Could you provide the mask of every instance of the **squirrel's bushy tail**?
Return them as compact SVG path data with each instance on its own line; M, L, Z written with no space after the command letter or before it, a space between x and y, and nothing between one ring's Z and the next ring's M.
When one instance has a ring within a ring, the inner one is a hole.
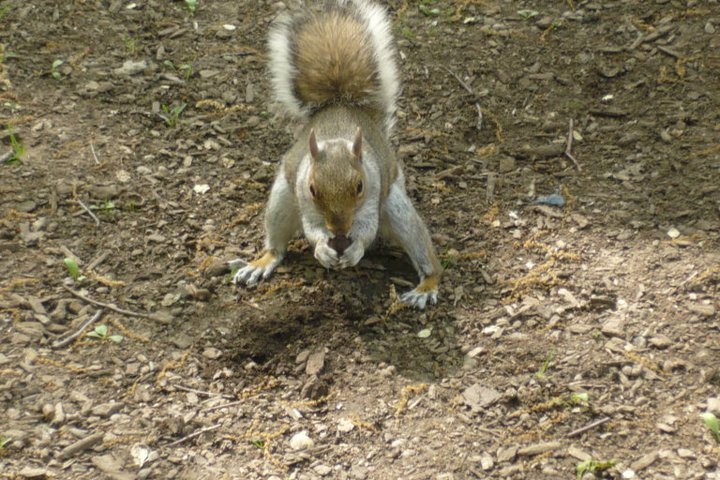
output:
M326 8L319 12L311 11L305 6L303 11L280 15L271 31L269 41L271 79L275 98L290 116L306 117L324 106L339 104L374 110L384 117L387 134L393 126L399 83L390 23L384 8L367 0L333 0L327 2Z

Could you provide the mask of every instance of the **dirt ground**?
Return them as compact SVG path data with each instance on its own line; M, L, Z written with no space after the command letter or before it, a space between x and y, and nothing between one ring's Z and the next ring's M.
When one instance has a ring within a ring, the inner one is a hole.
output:
M396 297L417 280L408 259L392 247L374 250L352 271L325 272L301 239L293 243L289 257L271 280L251 290L230 284L226 260L252 257L262 245L262 211L278 160L292 140L292 127L273 116L266 72L265 37L281 2L200 0L194 14L184 1L154 0L0 0L0 402L0 478L125 479L570 479L575 478L720 479L720 448L699 416L708 409L720 415L720 7L718 0L593 1L389 0L404 85L395 139L407 171L409 191L429 225L445 270L439 304L422 312L398 308Z

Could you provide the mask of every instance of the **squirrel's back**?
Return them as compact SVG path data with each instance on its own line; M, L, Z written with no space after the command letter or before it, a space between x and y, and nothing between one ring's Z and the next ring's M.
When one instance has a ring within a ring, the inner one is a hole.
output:
M271 30L269 43L272 84L275 98L291 117L308 117L326 106L337 105L360 108L374 112L384 121L386 133L390 132L393 124L399 85L391 28L385 9L367 0L330 0L323 11L315 12L306 7L301 11L282 15Z

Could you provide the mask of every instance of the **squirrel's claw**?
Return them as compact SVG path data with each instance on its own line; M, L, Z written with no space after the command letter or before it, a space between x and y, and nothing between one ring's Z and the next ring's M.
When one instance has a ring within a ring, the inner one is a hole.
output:
M257 284L260 279L266 279L271 275L275 268L283 258L268 251L261 257L247 264L238 270L233 277L232 281L234 284L243 283L249 286L253 286ZM245 263L239 260L234 260L228 263L232 266Z
M326 238L324 240L318 243L315 248L314 253L315 258L326 268L331 269L337 267L339 262L337 252L329 246Z
M339 264L341 268L345 268L352 267L358 264L364 255L365 250L361 242L356 239L344 252L342 256L339 259Z
M421 310L424 309L428 301L433 304L437 303L437 291L426 292L418 291L417 287L416 289L412 290L401 295L400 300L404 303Z

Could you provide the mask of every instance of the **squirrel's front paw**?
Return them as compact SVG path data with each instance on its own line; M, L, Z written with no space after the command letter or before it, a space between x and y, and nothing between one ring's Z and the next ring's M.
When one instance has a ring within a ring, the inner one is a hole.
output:
M359 240L355 240L348 248L346 248L342 255L339 259L339 263L341 268L345 268L352 267L358 264L364 255L365 250L362 244Z
M337 252L328 245L328 239L325 239L319 242L318 242L315 248L314 253L315 258L326 268L331 269L337 267L339 262Z
M433 304L437 304L438 286L438 278L435 276L429 276L422 280L416 288L403 294L400 298L402 302L419 309L424 309L429 300Z
M257 284L260 279L267 279L276 267L282 261L282 256L275 255L271 251L267 251L264 255L240 268L233 277L232 282L236 284L243 283L249 286L253 286ZM241 263L241 260L234 260L228 263L232 266Z

